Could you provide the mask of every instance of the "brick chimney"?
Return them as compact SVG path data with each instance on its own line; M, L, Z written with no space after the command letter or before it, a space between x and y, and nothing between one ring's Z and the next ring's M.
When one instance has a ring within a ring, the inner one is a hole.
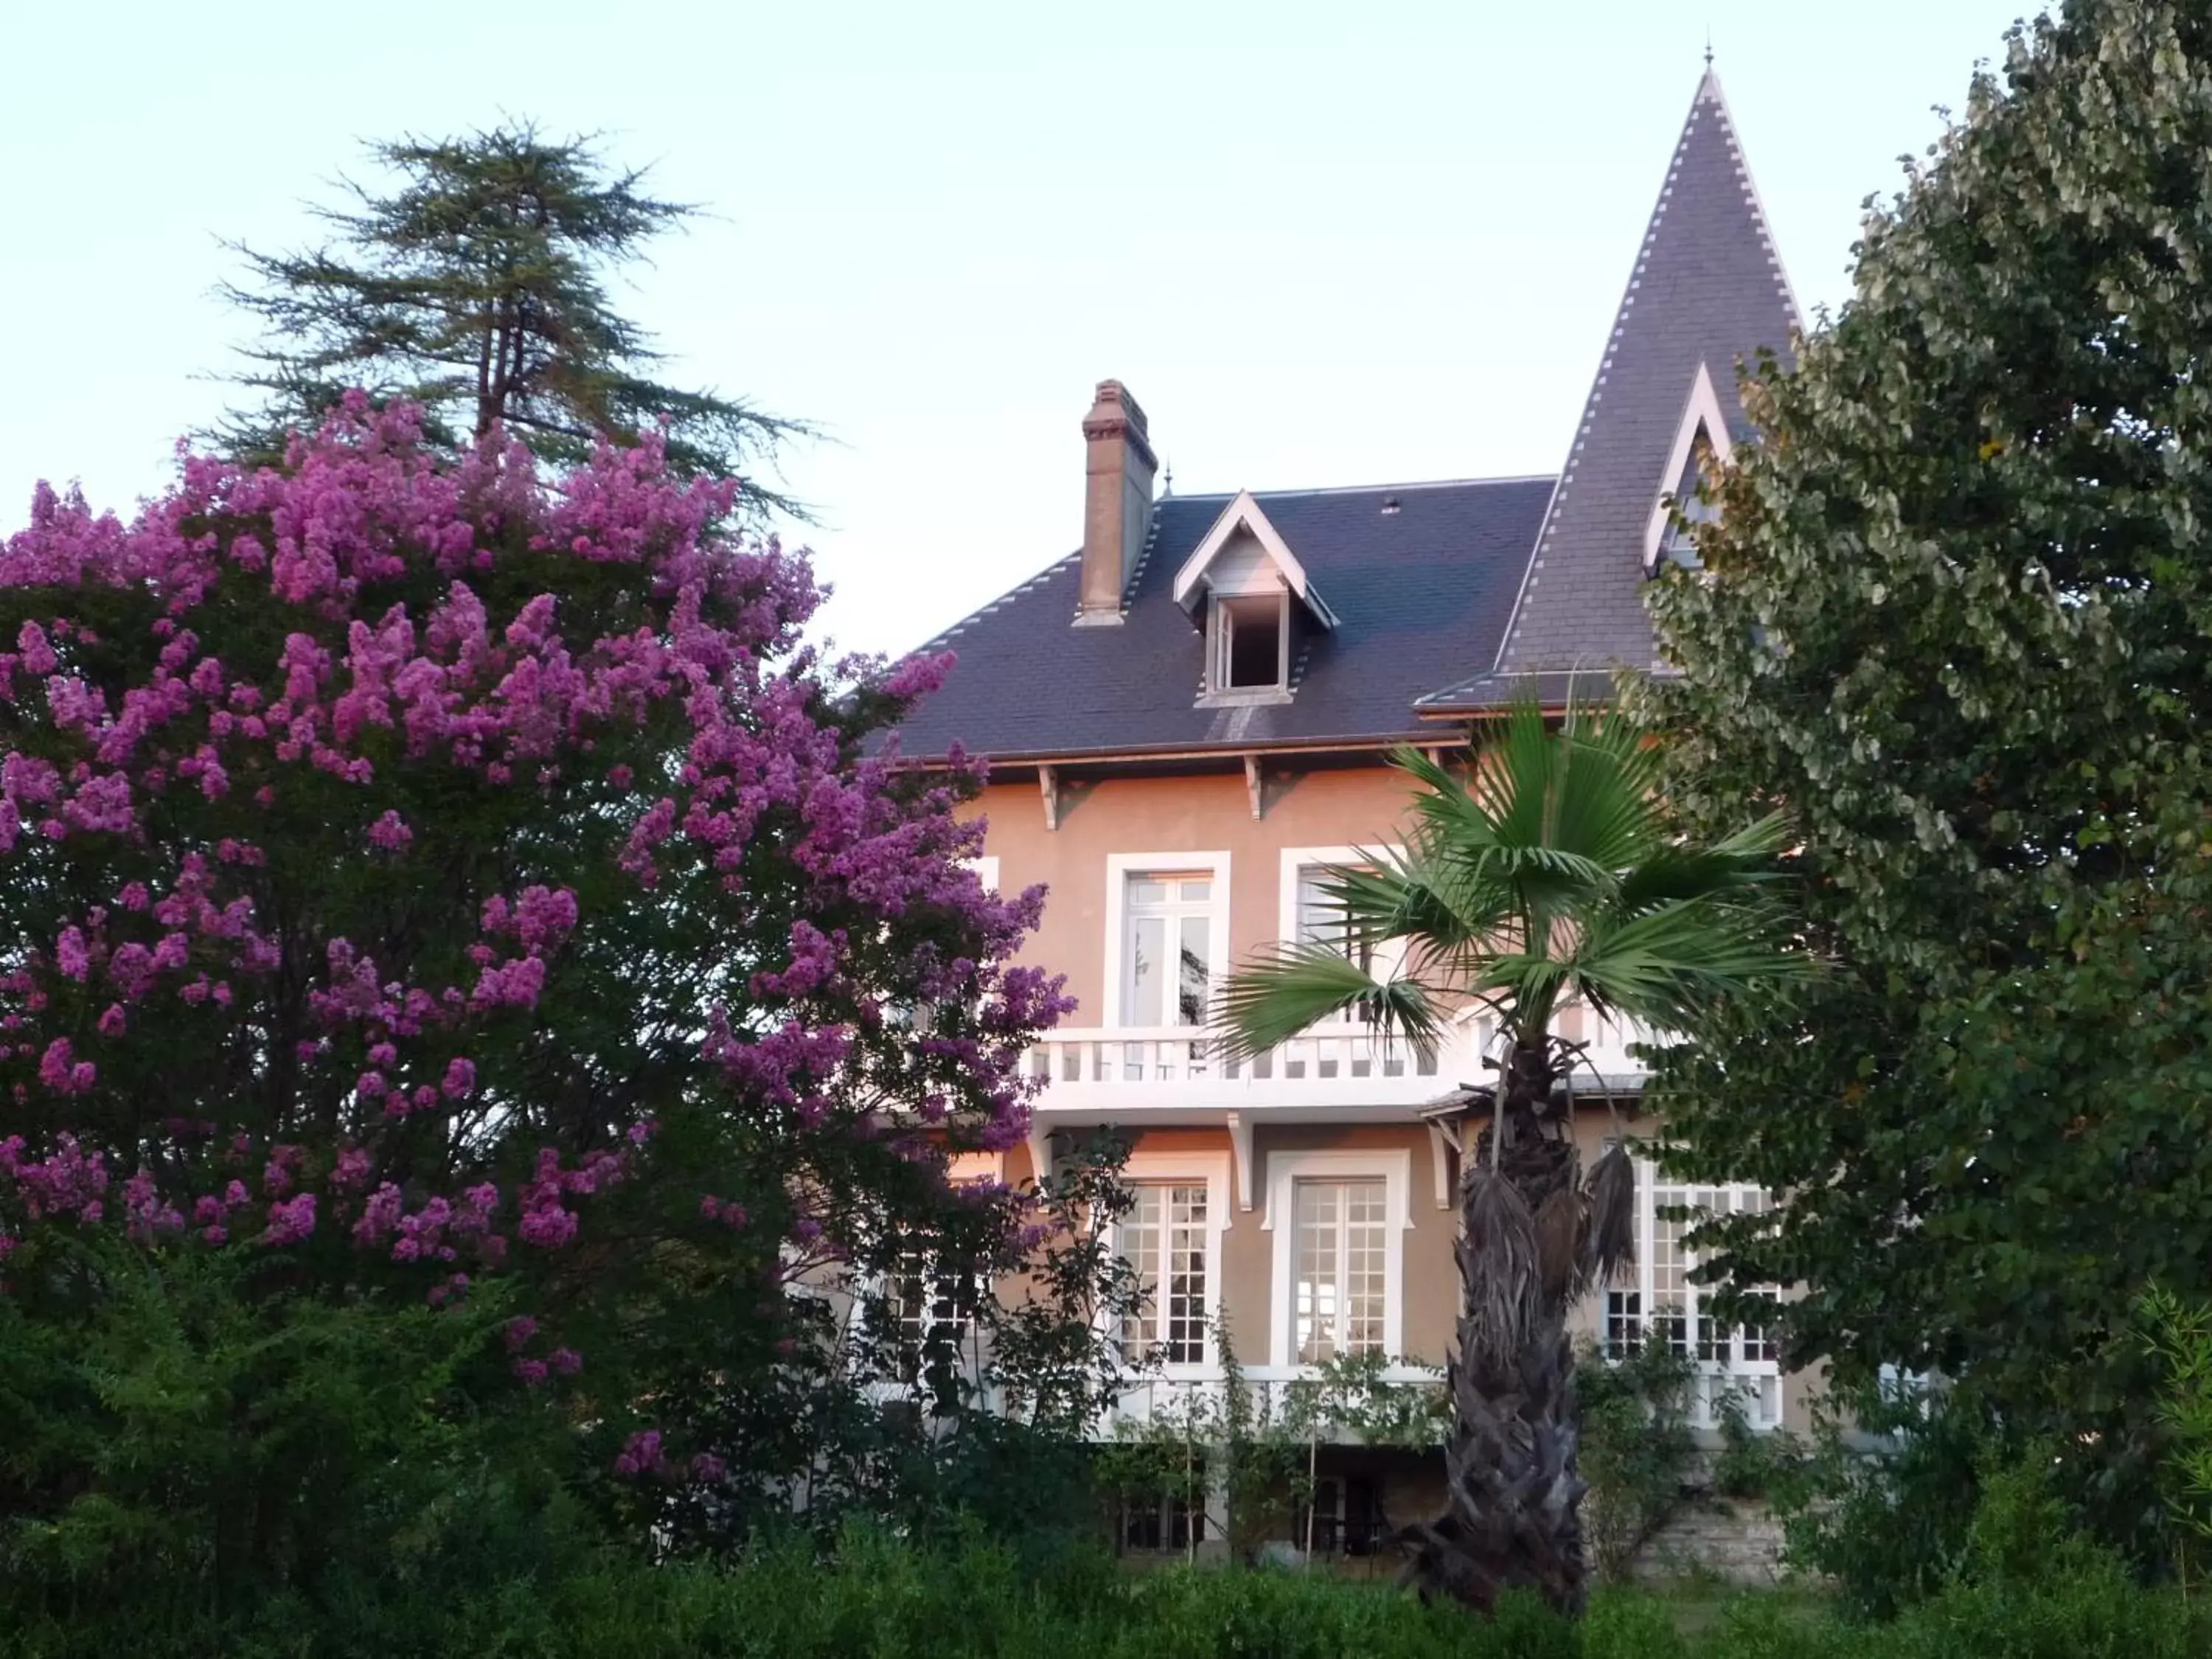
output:
M1123 591L1145 545L1157 462L1148 441L1146 417L1135 400L1116 380L1098 382L1093 405L1082 423L1087 449L1085 534L1078 626L1119 624Z

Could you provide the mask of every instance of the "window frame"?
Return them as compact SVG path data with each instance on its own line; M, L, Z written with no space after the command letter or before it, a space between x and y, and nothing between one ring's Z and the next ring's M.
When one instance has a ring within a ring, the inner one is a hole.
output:
M1285 944L1298 943L1301 936L1300 890L1304 872L1332 866L1372 865L1378 858L1402 856L1402 845L1392 843L1365 847L1338 846L1285 848L1279 856L1278 938ZM1374 963L1368 969L1370 976L1384 981L1403 969L1407 950L1404 941L1394 941L1378 948ZM1366 1031L1373 1023L1355 1013L1341 1012L1310 1026L1308 1030L1336 1034Z
M1759 1432L1780 1427L1784 1419L1783 1372L1778 1355L1755 1357L1747 1326L1731 1326L1719 1337L1727 1352L1718 1358L1707 1355L1701 1303L1711 1287L1698 1285L1691 1278L1700 1264L1699 1255L1681 1240L1692 1223L1682 1222L1674 1246L1681 1278L1678 1356L1687 1360L1695 1373L1690 1405L1692 1423L1702 1429L1718 1426L1721 1401L1732 1391L1744 1401L1747 1424ZM1768 1206L1771 1200L1753 1182L1684 1182L1664 1177L1652 1159L1635 1158L1637 1254L1631 1284L1618 1277L1604 1287L1600 1301L1599 1336L1608 1359L1620 1357L1622 1333L1632 1327L1641 1340L1650 1340L1660 1299L1656 1276L1659 1210L1692 1203L1695 1194L1717 1194L1735 1214ZM1746 1286L1747 1293L1781 1298L1779 1285Z
M1295 1367L1304 1376L1316 1370L1296 1359L1297 1230L1296 1188L1300 1180L1382 1179L1384 1185L1384 1304L1381 1348L1386 1361L1402 1355L1405 1294L1405 1239L1413 1224L1410 1200L1412 1153L1410 1148L1380 1148L1270 1151L1267 1155L1267 1202L1261 1228L1273 1235L1270 1277L1269 1364L1277 1369Z
M1131 1186L1203 1186L1206 1191L1206 1282L1203 1303L1206 1327L1200 1361L1164 1364L1163 1375L1171 1378L1208 1376L1220 1364L1213 1331L1220 1312L1225 1254L1224 1237L1232 1225L1233 1192L1231 1154L1147 1152L1139 1149L1126 1158L1121 1172L1122 1180ZM1119 1221L1113 1243L1116 1256L1121 1255ZM1152 1315L1156 1323L1164 1317L1164 1310L1156 1306ZM1118 1341L1120 1332L1108 1333Z
M1215 954L1210 992L1216 992L1232 957L1229 936L1231 854L1224 850L1109 854L1106 862L1104 995L1107 1030L1151 1029L1133 1027L1127 1017L1129 998L1127 980L1127 934L1130 924L1128 891L1132 880L1146 877L1208 875L1212 883L1207 904L1210 940ZM1211 1028L1208 1024L1173 1029L1200 1034Z
M981 1273L966 1278L964 1302L959 1291L963 1276L944 1271L937 1251L924 1247L902 1252L900 1264L877 1274L875 1297L888 1326L879 1337L891 1364L888 1384L908 1394L927 1386L927 1360L933 1335L938 1328L950 1328L957 1367L963 1370L976 1363L973 1346L981 1300L992 1291ZM919 1281L929 1312L918 1321L912 1366L908 1364L906 1328L909 1324L903 1288L909 1279ZM939 1304L950 1302L955 1316L948 1320L934 1316ZM956 1287L951 1297L943 1294L946 1286Z
M1288 690L1291 658L1291 594L1286 587L1267 592L1227 593L1209 590L1206 693L1215 697L1273 696ZM1276 662L1275 677L1269 682L1241 685L1235 683L1232 672L1237 606L1255 607L1272 599L1275 605Z

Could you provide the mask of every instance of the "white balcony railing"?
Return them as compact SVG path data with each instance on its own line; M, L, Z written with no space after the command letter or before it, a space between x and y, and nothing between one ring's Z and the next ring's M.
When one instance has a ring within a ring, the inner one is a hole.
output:
M1226 1381L1218 1368L1209 1368L1199 1375L1146 1378L1133 1384L1093 1432L1108 1438L1151 1423L1160 1426L1218 1424L1226 1407ZM1302 1382L1311 1383L1317 1376L1312 1369L1292 1366L1244 1366L1242 1370L1253 1423L1282 1422L1289 1407L1293 1387ZM1384 1384L1434 1394L1443 1389L1442 1373L1424 1368L1392 1366L1378 1378ZM1325 1424L1321 1437L1325 1443L1356 1443L1359 1436L1340 1425Z
M1357 1025L1318 1028L1255 1056L1231 1058L1208 1032L1187 1027L1060 1029L1030 1050L1028 1073L1047 1085L1038 1104L1045 1110L1104 1105L1246 1106L1419 1105L1462 1084L1486 1081L1493 1029L1486 1019L1455 1026L1436 1054L1425 1056L1403 1037L1382 1038L1370 1028ZM1644 1040L1642 1030L1591 1021L1586 1066L1574 1079L1578 1088L1595 1085L1590 1071L1614 1079L1640 1074L1644 1067L1626 1053L1630 1044Z

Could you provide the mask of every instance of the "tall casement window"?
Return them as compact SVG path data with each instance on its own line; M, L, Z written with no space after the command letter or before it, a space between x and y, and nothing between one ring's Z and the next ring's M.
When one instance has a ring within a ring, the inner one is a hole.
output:
M1124 1322L1121 1336L1124 1352L1133 1361L1156 1353L1169 1365L1201 1365L1206 1363L1212 1265L1208 1186L1199 1182L1143 1182L1132 1186L1133 1206L1119 1224L1120 1253L1135 1271L1145 1294L1145 1306Z
M1225 943L1216 927L1216 881L1210 872L1144 872L1127 875L1121 957L1123 1024L1142 1027L1201 1027L1206 1024L1216 968Z
M1386 1182L1380 1176L1347 1179L1299 1179L1294 1183L1294 1272L1292 1312L1296 1358L1299 1364L1317 1364L1341 1355L1379 1351L1383 1346L1387 1291L1386 1267L1389 1232Z
M1304 945L1320 945L1347 957L1371 975L1375 951L1364 941L1349 937L1341 913L1330 902L1325 886L1328 878L1327 866L1309 862L1296 868L1296 942Z
M1276 1366L1318 1364L1340 1355L1370 1352L1390 1357L1403 1352L1404 1241L1411 1226L1412 1153L1402 1147L1271 1150L1266 1158L1266 1204L1262 1228L1272 1237L1272 1311L1268 1363Z
M908 1252L888 1282L886 1307L893 1324L893 1354L898 1381L911 1384L920 1379L933 1352L957 1350L964 1341L976 1310L976 1289L973 1276L955 1271L923 1251Z
M1750 1185L1686 1186L1665 1181L1654 1165L1639 1159L1638 1165L1638 1259L1606 1292L1602 1335L1607 1352L1618 1356L1643 1341L1659 1342L1694 1365L1693 1418L1707 1426L1722 1420L1732 1401L1753 1425L1769 1428L1780 1421L1780 1348L1773 1324L1765 1320L1726 1325L1711 1311L1713 1291L1691 1282L1698 1259L1686 1242L1698 1216L1753 1213L1768 1207L1765 1192ZM1762 1285L1751 1293L1764 1303L1777 1300L1776 1289Z

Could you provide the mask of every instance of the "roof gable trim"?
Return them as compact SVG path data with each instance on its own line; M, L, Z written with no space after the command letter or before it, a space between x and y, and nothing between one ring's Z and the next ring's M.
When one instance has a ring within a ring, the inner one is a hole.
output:
M1653 568L1675 507L1672 498L1683 477L1699 433L1704 433L1716 462L1724 465L1731 459L1733 446L1729 426L1707 363L1701 359L1657 488L1657 495L1643 543L1644 569L1648 573Z
M1249 491L1240 491L1226 507L1177 572L1173 588L1174 600L1188 612L1201 598L1209 566L1240 531L1251 537L1274 566L1286 586L1325 628L1335 628L1337 619L1315 589L1303 565Z

